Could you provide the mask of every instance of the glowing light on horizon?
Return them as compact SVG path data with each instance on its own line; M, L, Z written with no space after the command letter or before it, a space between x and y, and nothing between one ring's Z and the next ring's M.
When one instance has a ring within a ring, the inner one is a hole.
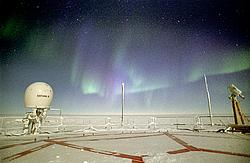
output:
M202 79L203 74L210 75L215 75L232 73L250 69L250 50L246 51L239 51L236 53L229 55L225 56L222 60L217 60L216 57L207 58L200 62L196 62L195 65L192 70L188 77L187 81L195 81L200 79L201 77Z
M82 89L83 94L98 94L100 92L100 88L98 84L92 80L84 80L82 83L81 89Z
M114 43L112 50L112 54L109 60L105 59L97 61L93 59L98 54L103 52L103 49L99 47L96 47L95 50L88 51L88 46L92 44L88 40L89 38L84 35L80 37L78 45L76 49L75 59L72 66L71 77L70 77L72 85L76 87L81 87L82 93L86 95L95 94L102 97L109 97L116 96L121 94L120 87L121 81L126 81L127 87L126 93L135 93L152 91L161 89L169 87L169 83L166 79L166 73L161 76L155 75L147 75L146 70L139 66L142 65L146 66L144 62L146 59L146 64L151 62L144 57L142 58L140 57L134 58L130 56L137 55L134 51L130 52L129 49L132 45L131 42L131 38L134 33L128 30L126 33L117 38L117 42ZM100 65L104 65L107 64L111 66L99 70ZM86 53L90 53L92 57L86 58L82 58ZM141 38L141 34L135 37ZM100 39L98 35L98 41L103 41ZM96 40L95 36L91 39ZM149 38L145 38L143 39L150 40ZM140 31L139 28L135 30ZM85 62L87 58L88 62Z

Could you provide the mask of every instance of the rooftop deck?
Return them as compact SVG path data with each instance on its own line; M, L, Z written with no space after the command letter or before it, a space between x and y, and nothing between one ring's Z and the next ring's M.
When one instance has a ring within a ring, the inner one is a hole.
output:
M247 134L231 133L197 132L183 131L177 132L155 132L113 133L91 133L87 134L77 133L70 133L48 134L5 137L1 137L0 141L1 161L4 162L21 162L56 163L56 162L65 163L72 162L77 163L94 163L103 162L107 163L114 162L146 163L163 162L243 162L250 162L250 135Z

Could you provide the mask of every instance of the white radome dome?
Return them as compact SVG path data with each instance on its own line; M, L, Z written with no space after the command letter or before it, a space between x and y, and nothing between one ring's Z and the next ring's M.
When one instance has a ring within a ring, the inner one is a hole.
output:
M44 82L37 82L30 84L26 89L25 91L24 104L26 108L45 108L49 109L50 108L53 97L53 91L52 87L48 84Z

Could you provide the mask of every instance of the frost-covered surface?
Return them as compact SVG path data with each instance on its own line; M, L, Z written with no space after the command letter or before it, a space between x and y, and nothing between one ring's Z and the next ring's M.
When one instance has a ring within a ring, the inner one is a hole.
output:
M249 162L250 158L236 155L231 155L215 153L211 153L196 151L192 151L175 154L168 154L167 152L185 148L180 144L179 144L164 134L158 132L144 133L137 133L130 134L130 133L117 134L87 134L83 135L78 133L76 134L69 133L50 134L18 136L6 137L1 137L1 148L6 147L6 145L15 144L19 144L19 145L13 147L4 149L1 149L1 159L14 155L17 153L40 146L47 143L46 140L64 141L70 144L74 144L83 148L86 147L93 149L95 152L77 149L63 145L55 144L28 154L13 160L6 159L1 162L35 162L54 162L59 162L63 163L72 162L86 163L99 162L106 162L104 163L113 162L132 162L132 160L127 158L117 157L114 155L108 155L100 153L95 153L101 151L110 152L114 152L136 156L143 156L143 160L147 163L164 162L238 162ZM200 132L202 133L184 131L180 132L168 132L171 134L193 146L216 150L246 154L250 154L250 135L235 134L215 133ZM19 143L29 143L25 145L21 145Z
M49 133L58 132L75 132L79 131L84 132L95 131L99 132L104 131L109 131L113 132L123 130L128 130L133 132L135 130L158 130L162 131L169 130L191 130L196 129L209 130L226 129L225 124L233 123L233 117L214 117L213 121L216 125L211 128L208 124L210 124L208 117L197 115L135 115L125 116L123 124L121 124L121 117L116 115L111 115L107 116L103 115L97 116L61 116L57 115L51 116L50 114L43 123L40 131ZM20 117L0 117L0 131L2 135L17 135L22 133L23 126L22 119L24 117L18 116Z
M212 126L207 125L207 119L203 119L203 122L197 123L195 117L189 116L178 117L164 116L126 116L123 125L119 116L66 116L62 117L58 116L52 116L47 118L41 129L41 134L35 135L21 135L22 130L21 117L7 118L1 119L1 128L2 134L0 137L0 154L2 162L23 162L54 163L58 162L65 163L71 162L78 163L107 163L114 162L121 163L132 162L133 158L142 158L145 163L186 162L250 162L250 135L237 133L220 133L212 132L225 127L222 123L227 123L233 119L226 117L218 119L214 118L216 125ZM198 127L200 132L192 130ZM210 150L210 152L203 151L201 149Z

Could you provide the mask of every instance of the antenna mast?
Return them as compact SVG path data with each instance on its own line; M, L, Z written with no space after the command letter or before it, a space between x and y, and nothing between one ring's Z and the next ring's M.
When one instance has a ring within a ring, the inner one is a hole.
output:
M124 96L125 98L124 93L124 84L122 81L122 113L121 122L122 126L124 122Z
M209 111L210 121L211 125L213 125L213 120L212 119L213 115L212 117L211 106L210 93L209 93L207 81L206 76L204 73L204 78L206 90L208 103L208 107Z

